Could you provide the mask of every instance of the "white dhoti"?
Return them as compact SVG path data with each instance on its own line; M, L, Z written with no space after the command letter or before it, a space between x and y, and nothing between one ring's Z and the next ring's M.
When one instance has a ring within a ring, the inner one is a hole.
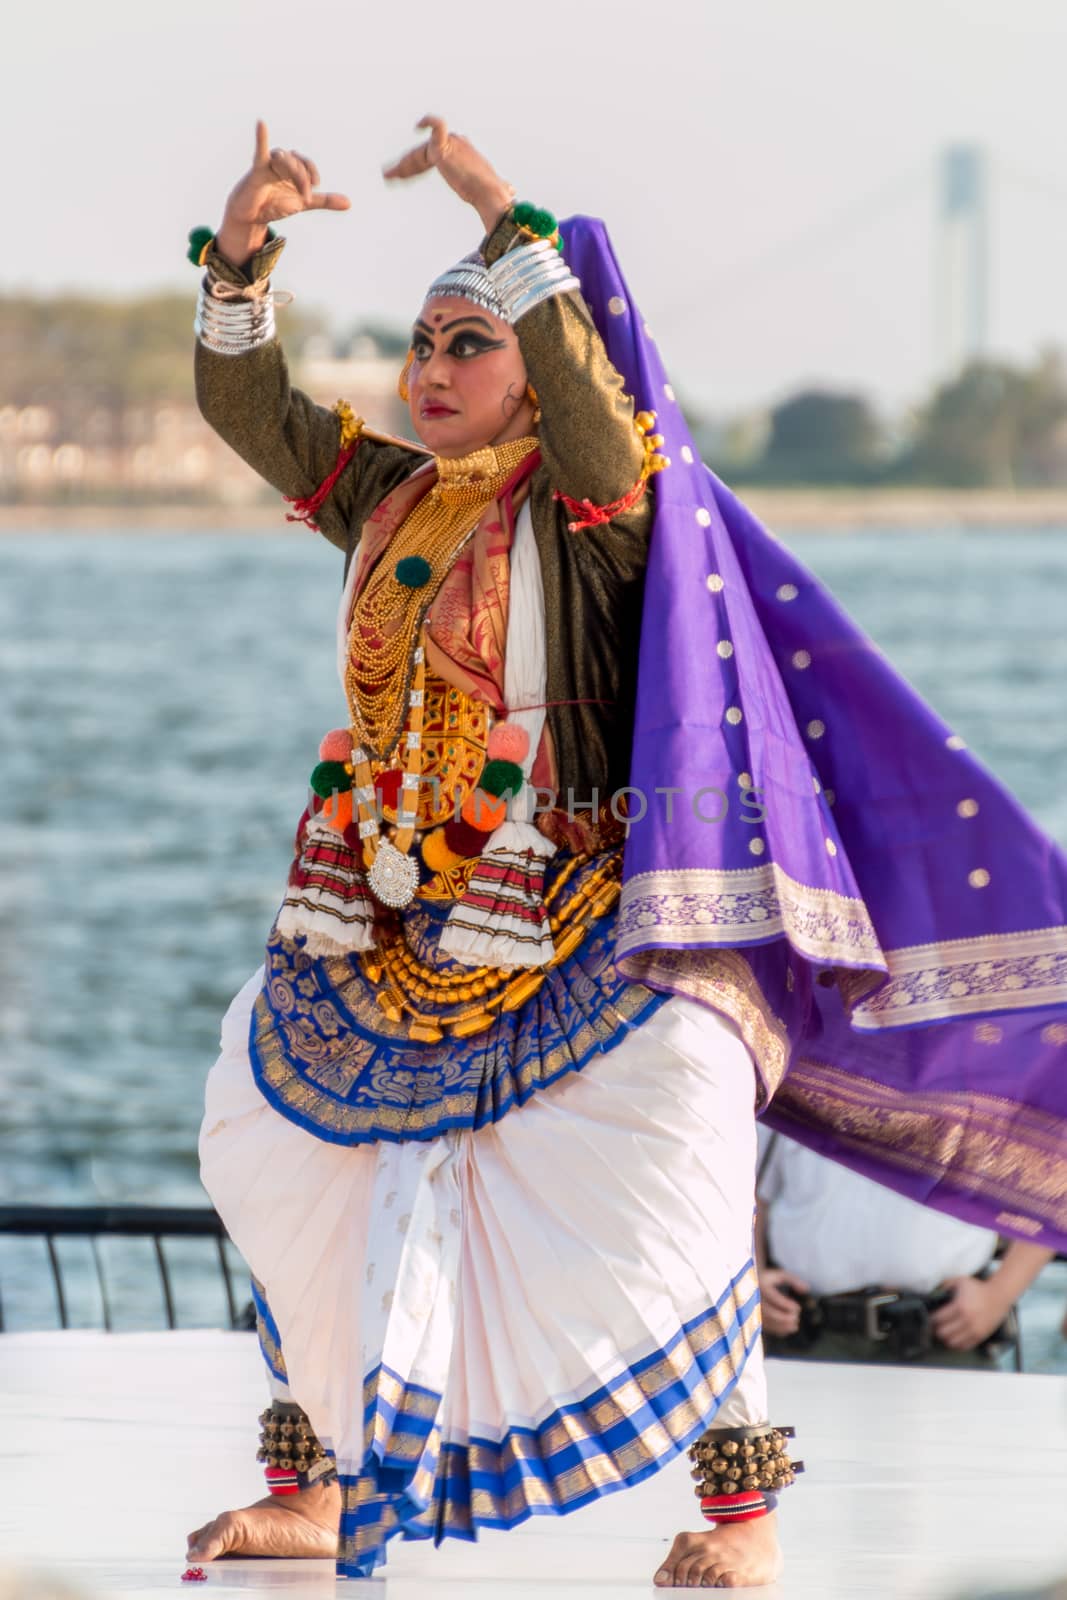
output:
M265 1293L264 1353L336 1460L343 1496L339 1570L363 1576L381 1562L387 1537L474 1537L480 1527L510 1528L532 1514L562 1513L649 1476L716 1422L742 1425L767 1420L752 1232L756 1147L753 1062L731 1024L692 1002L674 997L611 1050L488 1126L420 1141L340 1145L313 1135L270 1107L254 1083L247 1050L250 1010L263 978L259 971L235 998L223 1022L221 1055L210 1075L200 1149L204 1184Z

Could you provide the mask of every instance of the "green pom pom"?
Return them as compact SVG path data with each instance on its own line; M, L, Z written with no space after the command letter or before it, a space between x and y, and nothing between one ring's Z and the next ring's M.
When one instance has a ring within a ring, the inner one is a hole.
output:
M352 788L353 782L352 774L347 771L344 763L335 761L322 761L313 769L310 779L310 785L313 791L322 798L328 798L334 791L347 792Z
M512 216L515 223L542 237L549 237L557 230L557 220L551 212L526 202L520 202L513 207Z
M187 253L187 257L194 266L199 266L201 256L205 248L214 238L214 230L206 227L196 227L188 234L189 246Z
M496 799L506 795L513 796L520 792L525 781L522 769L518 764L506 760L496 759L488 762L483 770L478 783L479 788Z
M557 221L555 217L550 211L543 209L536 209L528 226L542 237L549 237L556 231Z
M394 574L398 582L407 587L414 589L424 586L431 578L431 568L429 562L421 556L414 555L403 558L396 563Z

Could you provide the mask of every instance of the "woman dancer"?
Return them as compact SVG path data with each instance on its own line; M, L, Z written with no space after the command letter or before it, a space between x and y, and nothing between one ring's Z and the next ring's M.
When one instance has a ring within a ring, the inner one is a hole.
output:
M470 145L430 118L431 138L388 174L404 178L432 166L477 211L487 234L483 261L463 262L432 285L416 320L405 375L413 427L428 455L360 428L290 391L263 287L280 251L265 225L303 209L343 209L344 197L318 194L313 162L269 146L261 123L254 166L233 191L206 265L196 369L200 402L211 424L350 557L341 628L349 727L328 734L316 780L326 804L307 814L266 964L232 1004L211 1083L201 1148L205 1183L256 1274L275 1403L265 1424L271 1488L297 1491L217 1519L191 1537L191 1558L233 1551L334 1554L349 1576L372 1572L390 1534L469 1537L636 1482L716 1423L741 1428L732 1450L770 1451L751 1246L756 1085L750 1055L728 1020L622 979L610 958L622 829L604 802L627 779L635 661L657 439L623 391L545 218L513 211L511 191ZM786 1476L780 1448L766 1486L722 1495L722 1526L680 1539L659 1581L770 1582L779 1566L770 1483ZM299 1456L279 1445L288 1426L318 1440ZM535 818L530 781L561 797Z
M885 733L895 718L924 751L923 781L955 745L802 573L702 469L600 225L513 205L513 192L470 145L428 117L429 138L387 174L402 179L434 167L481 218L483 247L430 285L401 380L421 450L290 390L267 283L281 248L267 224L305 209L345 209L345 197L318 193L315 164L258 136L255 165L231 194L220 232L196 251L206 271L198 319L197 394L213 426L347 556L337 642L348 720L325 735L266 959L227 1012L200 1143L205 1184L252 1268L272 1391L261 1444L272 1495L193 1534L190 1555L333 1553L346 1576L373 1572L390 1537L473 1537L634 1484L689 1446L708 1532L679 1535L655 1581L664 1586L766 1584L779 1572L774 1500L796 1470L767 1418L752 1249L754 1110L790 1071L776 1103L826 1148L947 1209L1011 1207L1020 1232L1062 1229L1062 1187L1016 1166L986 1173L923 1141L948 1113L935 1092L908 1102L910 1146L891 1124L896 1104L934 1063L940 1086L959 1086L974 1014L1013 1008L1030 1062L1046 1069L1048 1010L1063 1018L1063 866L1025 818L985 858L1024 895L1039 882L1057 924L1013 953L1041 982L979 980L941 1005L879 936L928 911L933 949L974 927L969 908L896 893L926 880L922 864L886 852L882 793L835 819L827 779L856 752L856 792L882 771L848 719ZM848 735L817 764L810 749L826 730L805 697L832 682L846 648L874 715L841 706ZM894 984L922 991L921 1031L880 1046L886 1084L861 1077L856 1030L895 1027ZM1011 807L988 775L965 765L971 807ZM999 905L983 928L984 951L1009 947L1015 927ZM777 666L784 641L796 672L828 662L794 689ZM650 408L660 405L676 463L668 473ZM629 812L626 883L620 900L622 826ZM873 1111L858 1139L856 1099Z

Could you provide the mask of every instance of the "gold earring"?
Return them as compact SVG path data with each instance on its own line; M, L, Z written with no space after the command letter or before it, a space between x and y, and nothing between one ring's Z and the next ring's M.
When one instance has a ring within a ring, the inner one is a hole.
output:
M536 424L540 422L542 414L537 393L532 384L528 383L526 389L526 397L534 406L533 422Z
M397 380L397 394L402 402L407 403L411 397L408 385L408 378L414 357L413 349L409 349L403 366Z

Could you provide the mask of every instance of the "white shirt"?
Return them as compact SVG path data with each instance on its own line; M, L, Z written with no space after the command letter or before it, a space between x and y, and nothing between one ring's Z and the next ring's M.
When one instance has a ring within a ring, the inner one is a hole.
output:
M975 1274L990 1262L997 1242L996 1234L922 1205L803 1146L781 1134L774 1134L771 1150L759 1179L759 1197L765 1208L767 1249L774 1264L797 1274L817 1296L852 1291L871 1284L929 1294L947 1278ZM772 1138L771 1129L759 1127L761 1161Z

